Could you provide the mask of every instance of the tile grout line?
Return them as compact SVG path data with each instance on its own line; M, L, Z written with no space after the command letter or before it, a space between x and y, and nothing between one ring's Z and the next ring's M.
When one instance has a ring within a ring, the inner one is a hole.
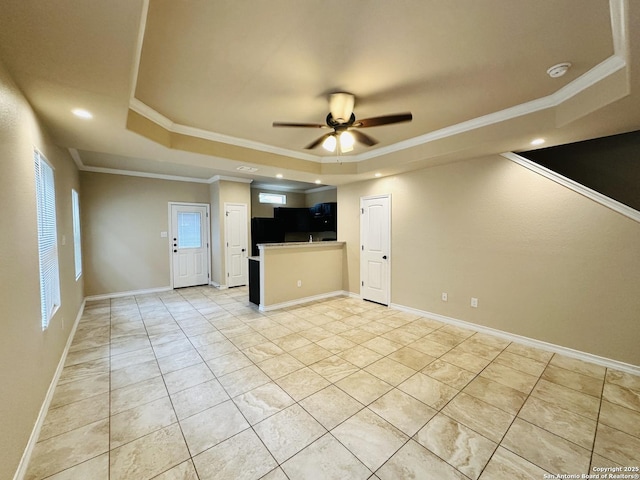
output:
M304 400L330 387L334 387L345 393L345 394L359 403L361 402L337 385L337 382L354 374L363 371L374 377L382 382L389 383L382 378L380 378L377 374L366 370L369 366L384 359L388 359L405 366L413 370L413 368L403 363L389 357L395 352L404 348L410 348L410 344L406 344L403 342L397 342L388 338L383 336L388 333L393 332L409 325L410 325L420 318L419 316L398 326L393 326L393 328L382 333L376 333L373 338L381 338L390 341L399 345L397 349L368 364L363 367L356 365L357 371L339 379L335 382L328 379L326 376L315 371L311 366L323 361L324 360L336 356L340 358L344 362L351 364L351 362L340 357L341 353L352 348L361 347L362 343L354 342L354 346L339 351L335 353L330 350L326 349L329 354L329 356L308 364L306 363L308 360L301 362L303 366L293 371L286 374L285 376L296 372L306 368L309 369L324 379L329 382L329 384L317 391L305 396L305 397L298 400L291 398L295 402L279 411L260 420L257 424L293 406L296 405L305 412L319 424L324 431L319 437L303 447L281 463L277 461L262 439L255 430L254 427L236 403L227 390L219 381L219 377L212 371L210 366L204 359L201 352L195 346L192 341L192 337L198 335L188 335L183 328L183 325L173 315L180 312L170 310L170 306L162 295L155 296L163 304L163 311L165 311L169 314L189 343L196 351L200 359L206 366L227 396L228 398L225 402L230 400L232 403L242 416L249 426L245 429L216 444L219 445L227 440L236 436L250 428L260 441L262 445L275 461L276 467L266 474L268 474L279 468L284 472L282 465L303 451L311 445L328 434L347 450L352 455L361 463L363 462L354 453L332 434L332 430L333 430L366 408L384 421L400 431L405 435L404 431L400 430L393 424L377 413L370 408L370 405L382 397L395 390L398 390L422 403L425 403L412 395L399 389L398 386L411 378L415 377L417 373L421 373L426 376L440 382L437 378L431 377L427 374L422 372L424 369L438 360L445 361L440 359L445 355L474 337L478 332L473 332L470 336L466 337L461 341L441 355L435 358L431 355L434 359L426 365L409 376L396 385L392 383L388 385L392 386L389 391L384 393L372 401L365 405L356 412L352 414L330 430L329 430L313 416L311 412L306 410L304 406L300 403ZM306 328L301 328L297 324L295 331L291 332L306 339L311 343L308 344L320 348L325 348L318 343L327 338L338 337L345 338L340 334L353 330L361 328L358 325L354 326L350 323L348 328L337 333L333 330L328 330L323 326L328 323L339 322L346 323L345 320L354 315L359 315L367 312L354 313L343 309L341 304L339 307L334 304L331 308L342 310L350 314L339 319L332 319L331 321L321 324L316 324L307 320L308 316L303 316L293 313L297 309L287 310L283 310L283 313L290 313L297 318L295 320L288 323L280 323L277 319L272 321L285 328L292 323L298 323L307 322L312 327ZM214 303L222 309L228 315L250 329L251 334L255 333L264 337L264 343L274 343L273 339L265 337L261 332L265 328L256 327L262 318L266 319L270 319L270 315L262 315L255 317L250 317L251 312L247 313L245 309L246 305L244 305L245 302L240 301L230 296L226 297L230 302L225 301L223 304L218 304L214 298L202 293L202 297L206 298L208 302ZM273 383L279 386L276 379L261 369L259 363L248 357L244 351L257 345L251 345L241 348L231 340L237 336L232 336L228 337L217 328L205 314L201 312L199 308L205 310L209 307L205 302L201 304L202 299L194 297L183 296L182 292L176 292L181 299L180 301L188 304L198 315L200 317L207 321L215 331L221 333L227 341L233 345L235 349L247 358L251 362L251 366L257 367L259 371L263 373L270 380L266 383ZM112 388L111 368L112 362L112 354L113 348L111 336L113 332L114 312L119 309L113 307L118 307L118 302L114 302L112 298L109 303L109 359L108 363L109 373L109 410L108 429L109 433L108 444L108 474L111 479L111 455L112 451L111 446L111 422L112 410L111 406ZM517 411L514 415L509 412L505 412L513 416L513 419L498 442L496 442L496 448L491 455L480 471L479 476L482 474L493 458L498 448L501 446L505 448L502 443L517 418L524 422L531 423L519 417L520 413L529 399L533 396L533 392L543 379L544 372L553 363L551 363L556 354L553 354L546 362L540 362L544 364L543 370L537 377L537 379ZM164 375L160 369L160 366L156 352L150 337L148 327L143 316L139 296L132 296L136 306L139 317L142 322L145 333L151 349L154 355L155 363L160 371L160 374L175 416L182 435L183 440L188 447L180 422L177 416L173 400L168 390ZM600 391L598 410L596 417L596 429L595 429L590 451L589 467L591 467L595 453L595 443L598 430L600 423L600 418L604 399L603 397L606 384L606 380L609 369L606 368L602 385ZM497 357L506 351L513 342L510 342L491 360L477 373L452 397L438 409L436 415L441 413L446 416L448 416L441 411L451 402L472 382L482 375L482 373L491 365L493 365ZM311 340L300 333L315 328L323 328L332 335L321 339ZM414 435L408 436L407 440L387 458L383 464L375 470L377 472L395 456L398 452L412 440L416 441L415 438L417 434L432 419L429 419ZM394 315L392 314L381 317L371 316L367 317L368 322L377 322L382 319L390 317ZM572 444L575 443L542 427L540 427L534 423L535 428L539 428ZM441 329L447 327L443 325L439 327L411 342L414 343ZM539 468L543 468L535 463L507 449L510 452L520 458L522 458L533 465L535 465ZM574 390L579 393L585 393L580 390L558 383L557 385L561 386L570 390ZM457 471L460 472L457 468L442 458L435 454L442 461L453 468ZM487 402L472 395L477 400L492 406L501 410L506 411ZM236 397L252 391L265 384L262 384L252 388L246 392L238 394ZM559 369L578 374L581 373L560 366ZM190 462L193 464L193 456L188 448ZM484 359L487 360L486 358L476 354L472 351L470 352L466 352ZM483 437L486 438L483 434L477 432L472 428L466 427ZM284 354L290 355L290 350L284 350ZM466 371L466 369L453 364L456 367ZM387 323L381 322L385 325L391 327L392 325ZM177 465L169 467L167 471L176 467ZM428 354L418 350L419 353L426 355ZM373 350L376 354L381 355L378 351ZM142 437L137 437L129 442L136 440ZM317 315L324 314L324 313L318 311ZM233 306L228 309L225 307L228 305ZM516 369L515 370L520 373L526 373ZM496 381L490 378L484 377L491 381ZM444 385L451 386L444 382L442 382ZM495 383L503 385L500 381ZM73 465L67 468L75 467L77 465ZM514 388L508 385L504 385L510 388ZM290 396L286 390L284 390L287 395ZM130 352L124 352L121 354L126 354ZM530 357L524 356L522 358L528 358ZM272 357L262 360L265 361ZM584 449L587 448L577 445ZM188 366L181 368L190 368ZM616 427L614 430L619 431ZM193 299L196 303L192 303ZM513 354L515 355L521 356L515 353ZM561 409L565 407L557 407ZM432 453L430 449L426 449ZM199 475L197 471L195 475ZM375 475L375 471L371 476ZM240 295L235 296L240 298ZM423 448L426 448L419 443ZM486 346L493 346L489 344ZM548 380L555 384L555 382ZM197 384L205 383L207 381ZM371 470L365 465L367 469ZM227 374L233 373L232 371ZM137 351L135 349L131 351ZM240 368L238 371L243 369ZM307 308L308 306L303 307ZM242 334L237 335L241 336Z
M496 451L501 447L516 455L529 463L535 465L542 470L547 471L542 466L538 465L507 448L507 447L502 445L505 438L507 434L517 419L519 414L540 381L544 372L544 368L538 377L536 382L533 386L515 415L513 419L505 431L497 445L489 460L485 465L480 473L481 476L493 457ZM550 363L555 354L546 361L545 366L545 370ZM514 342L512 342L508 345L510 345ZM503 351L506 350L507 346Z
M211 372L214 377L229 398L229 400L225 400L226 403L226 401L230 401L244 418L249 427L240 431L220 442L199 453L198 455L199 455L213 448L230 439L231 438L235 437L240 434L249 429L251 429L256 437L257 437L266 450L273 459L277 466L273 469L271 470L274 470L278 468L280 468L280 464L275 458L272 453L264 443L261 437L255 431L253 427L242 411L239 409L231 396L227 390L221 382L219 382L217 375L213 372L200 353L195 346L195 345L192 344L202 359L204 363ZM190 449L188 449L190 456L190 459L193 464L195 469L198 476L199 478L199 472L198 474L197 469L195 466L194 457L191 453ZM186 444L187 444L187 449L188 445L184 436L184 432L182 431L182 427L178 419L178 423L180 427L185 443ZM219 332L218 328L214 325L211 326L217 330ZM193 304L186 299L185 299L189 304L193 306ZM187 337L191 344L191 340L187 334ZM227 338L227 341L231 341L231 340ZM199 413L197 413L193 415L197 415ZM210 323L208 319L206 320ZM224 335L221 331L220 333ZM242 351L240 350L238 349L238 351ZM211 407L209 408L213 408L215 407ZM189 418L191 417L186 417ZM268 471L267 474L269 473Z

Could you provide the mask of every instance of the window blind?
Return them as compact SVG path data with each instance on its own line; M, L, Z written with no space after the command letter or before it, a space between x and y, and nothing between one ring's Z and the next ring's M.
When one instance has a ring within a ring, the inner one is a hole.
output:
M81 238L79 206L79 199L78 192L72 188L72 213L73 225L74 247L75 272L76 280L81 276L82 272Z
M35 163L35 172L37 204L38 242L39 255L42 328L46 329L56 310L60 305L60 294L57 237L54 174L53 170L42 155L38 151L34 151Z

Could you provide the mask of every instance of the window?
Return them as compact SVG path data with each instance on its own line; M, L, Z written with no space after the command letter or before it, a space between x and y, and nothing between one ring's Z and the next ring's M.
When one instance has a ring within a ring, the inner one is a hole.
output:
M187 248L202 248L201 227L201 214L198 212L177 212L178 228L178 248L182 249Z
M285 205L286 203L286 195L282 194L269 193L261 192L259 195L259 203L265 203Z
M72 214L73 228L74 250L75 270L76 280L78 280L82 273L81 237L80 225L79 202L78 192L72 188Z
M40 273L40 286L42 329L46 329L50 321L60 304L60 294L57 237L56 213L54 179L54 173L52 168L38 151L34 151L36 191L39 261Z

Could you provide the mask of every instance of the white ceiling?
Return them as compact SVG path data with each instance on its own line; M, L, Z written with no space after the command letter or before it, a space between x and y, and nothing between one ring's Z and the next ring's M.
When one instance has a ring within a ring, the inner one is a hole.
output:
M640 129L640 38L634 33L640 25L640 2L620 0L454 0L406 0L398 3L385 0L252 0L112 0L108 2L4 0L0 20L0 57L60 146L69 148L81 169L192 178L205 182L216 176L247 178L274 185L296 180L295 189L313 188L317 179L324 184L339 184L372 177L374 173L390 174L492 153L528 149L531 138L544 137L552 145ZM344 90L356 95L355 115L360 118L410 111L415 119L410 123L370 128L365 132L380 142L374 147L357 146L352 154L336 157L320 149L309 151L302 148L324 132L314 129L272 128L272 121L323 123L328 111L328 94ZM574 64L565 77L553 79L546 75L547 68L565 60ZM88 108L95 118L80 121L69 112L75 107ZM236 170L240 165L259 169L253 174ZM276 173L284 174L284 180L275 180Z

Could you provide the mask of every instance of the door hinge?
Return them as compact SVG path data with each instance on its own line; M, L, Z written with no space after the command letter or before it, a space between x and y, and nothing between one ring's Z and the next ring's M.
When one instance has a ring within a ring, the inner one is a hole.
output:
M364 281L363 282L362 280L361 285L364 286Z
M225 213L225 216L229 216L229 212L227 210Z
M361 248L362 251L364 251L364 245L362 245Z
M364 214L365 213L364 208L361 208L361 214Z

